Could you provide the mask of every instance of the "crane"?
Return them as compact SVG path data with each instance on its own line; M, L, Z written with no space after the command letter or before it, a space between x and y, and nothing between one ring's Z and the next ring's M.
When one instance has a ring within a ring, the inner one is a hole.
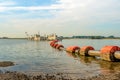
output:
M30 37L29 34L26 32L25 33L29 41Z

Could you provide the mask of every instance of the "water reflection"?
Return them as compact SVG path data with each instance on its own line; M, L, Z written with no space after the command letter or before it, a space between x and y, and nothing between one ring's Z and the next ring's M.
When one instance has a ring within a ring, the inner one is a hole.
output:
M69 57L78 58L78 54L66 52Z
M71 53L67 52L67 56L68 55L71 57L75 58L81 62L82 63L92 63L94 61L99 61L95 58L97 57L90 57L82 56L77 53Z
M118 62L109 62L100 60L98 63L99 63L101 68L101 72L104 74L113 73L119 71L120 71L120 63Z
M67 55L68 55L73 58L75 58L75 60L81 61L79 62L85 65L89 65L88 66L92 64L98 64L100 68L99 71L100 69L100 73L104 74L113 73L119 71L120 71L120 62L112 62L101 60L100 58L96 57L90 57L82 56L77 53L68 53L67 51Z

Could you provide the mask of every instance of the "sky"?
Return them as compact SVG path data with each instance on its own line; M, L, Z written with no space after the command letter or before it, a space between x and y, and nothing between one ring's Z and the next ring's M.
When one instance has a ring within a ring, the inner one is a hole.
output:
M110 36L112 35L120 37L120 0L0 0L0 37L6 36L9 37L23 37L27 36L25 34L26 31L29 35L35 34L39 32L41 35L55 33L60 36L64 36L83 35L88 36L86 35L92 36L97 35L106 36Z

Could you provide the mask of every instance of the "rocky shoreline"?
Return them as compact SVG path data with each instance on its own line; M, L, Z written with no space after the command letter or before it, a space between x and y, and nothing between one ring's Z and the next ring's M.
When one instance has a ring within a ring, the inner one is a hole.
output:
M86 77L84 74L85 77L81 76L83 74L75 73L76 74L72 73L50 73L36 72L25 73L25 72L8 71L4 72L1 70L0 71L0 80L120 80L120 71L118 72L113 72L105 74L99 74L95 76L88 76L86 73ZM13 66L14 64L14 62L8 61L2 61L4 62L0 62L0 67L4 67Z
M83 78L76 78L78 77L74 78L74 77L67 74L62 73L58 73L54 74L56 73L52 74L41 73L37 73L33 75L28 74L20 72L14 72L6 71L8 72L0 73L0 80L120 80L120 72L117 72L113 74L112 73L105 75L99 74L101 75L91 77Z

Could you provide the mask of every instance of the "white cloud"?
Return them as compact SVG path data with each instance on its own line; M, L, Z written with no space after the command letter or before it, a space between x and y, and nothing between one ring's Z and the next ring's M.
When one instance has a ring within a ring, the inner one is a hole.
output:
M42 10L51 10L62 9L60 7L54 6L34 6L28 7L18 6L16 7L0 7L0 11L3 12L4 11L8 11L15 10L13 11L25 10L29 11Z
M112 18L112 19L117 17L118 15L119 17L120 9L119 11L120 6L117 1L118 0L69 0L71 1L67 0L59 0L60 3L61 1L61 6L62 6L66 7L64 11L61 11L60 15L69 18L77 19L82 20L80 19L84 20L88 19L93 20L92 18L105 19L105 17L107 21L109 17L109 19Z
M10 1L3 1L5 2L0 2L0 6L8 6L15 5L17 3Z
M2 6L0 7L0 11L5 11L10 10L8 11L15 10L23 10L30 11L30 12L22 14L16 15L15 13L12 15L6 16L6 19L10 22L7 24L12 26L10 27L13 27L13 30L15 30L19 32L23 32L24 33L26 31L31 33L35 33L37 31L41 31L39 32L46 33L46 32L50 33L54 32L62 35L66 35L81 34L93 34L95 33L104 34L104 32L98 30L98 27L96 26L97 30L96 32L91 29L96 29L91 26L93 26L97 24L97 25L105 23L109 23L113 21L117 21L117 24L120 23L118 20L120 20L119 15L120 17L120 8L119 1L117 0L57 0L58 2L58 4L54 4L49 6L38 6L22 7L24 6L8 7ZM35 16L36 15L43 15L36 11L39 10L37 11L45 10L49 10L49 12L44 14L52 14L56 17L52 18L45 18L45 19L40 17L32 19L22 19L25 16L31 17L31 15ZM104 28L104 26L101 26L101 28ZM7 26L8 25L3 25L3 26ZM34 13L32 12L33 10L34 12ZM61 11L56 11L59 10ZM104 30L107 31L109 30ZM22 18L20 18L21 16Z

